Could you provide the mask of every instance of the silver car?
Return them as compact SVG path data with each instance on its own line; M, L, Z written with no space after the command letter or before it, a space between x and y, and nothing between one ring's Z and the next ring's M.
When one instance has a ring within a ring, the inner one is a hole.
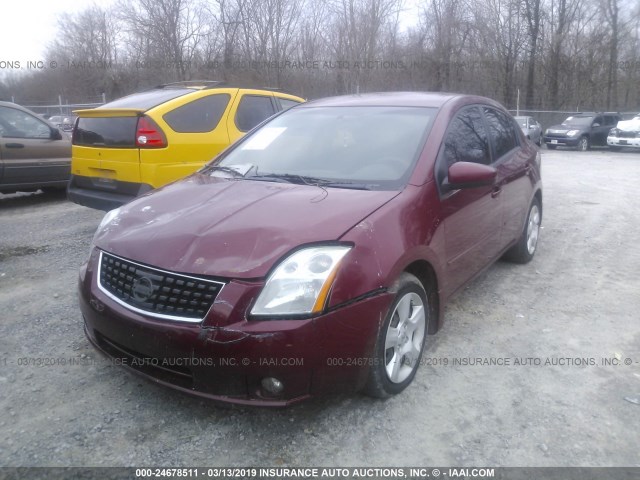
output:
M535 143L536 145L540 146L541 144L542 129L540 124L534 118L530 116L517 116L514 117L520 126L525 136Z

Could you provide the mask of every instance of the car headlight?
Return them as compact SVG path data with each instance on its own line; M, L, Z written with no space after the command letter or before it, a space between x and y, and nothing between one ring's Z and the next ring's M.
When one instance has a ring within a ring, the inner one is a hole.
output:
M114 221L120 212L120 208L116 208L107 212L104 216L97 228L92 239L89 249L89 253L88 258L90 259L93 251L95 247L95 243L97 236L101 233L103 229L113 221Z
M608 135L609 136L617 137L619 133L619 130L616 128L612 128L614 129L611 129Z
M257 316L308 315L322 311L334 280L341 260L352 247L340 245L309 247L298 251L285 258L269 276L264 287L250 313Z
M121 208L117 208L107 212L104 216L96 230L91 244L91 248L93 248L96 239L99 234L110 224L116 220L120 212Z
M549 129L546 129L544 133L546 135L550 134L549 133Z
M567 133L568 136L574 136L578 134L579 132L579 130L569 130Z

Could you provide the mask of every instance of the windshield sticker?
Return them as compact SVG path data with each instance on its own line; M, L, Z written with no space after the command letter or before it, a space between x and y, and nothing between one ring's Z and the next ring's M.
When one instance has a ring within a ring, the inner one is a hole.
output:
M262 129L254 135L242 146L242 150L263 150L267 147L279 136L285 131L287 127L267 127Z

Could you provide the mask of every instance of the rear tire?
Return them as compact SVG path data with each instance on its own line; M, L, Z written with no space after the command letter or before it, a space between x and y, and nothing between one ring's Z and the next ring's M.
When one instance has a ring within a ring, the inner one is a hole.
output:
M537 197L534 197L529 209L526 221L521 235L516 244L504 254L504 259L511 262L523 264L528 263L534 257L537 247L541 222L541 207L540 202Z
M403 273L398 280L398 289L385 320L381 325L373 356L368 379L363 392L370 396L378 398L388 398L403 391L414 379L426 343L430 317L430 310L426 292L420 281L414 276L408 273Z

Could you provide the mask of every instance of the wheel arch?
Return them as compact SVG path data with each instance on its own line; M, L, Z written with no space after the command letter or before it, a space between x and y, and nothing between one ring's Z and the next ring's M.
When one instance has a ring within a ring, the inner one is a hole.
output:
M538 188L534 194L534 198L536 198L537 199L539 203L540 217L542 220L543 216L543 209L542 194L542 190Z
M422 259L414 261L406 266L402 271L413 275L419 280L426 292L429 306L430 319L427 332L429 334L435 334L441 326L442 320L442 315L440 309L441 301L440 301L438 280L436 272L432 265L427 260ZM435 322L430 320L435 318Z

